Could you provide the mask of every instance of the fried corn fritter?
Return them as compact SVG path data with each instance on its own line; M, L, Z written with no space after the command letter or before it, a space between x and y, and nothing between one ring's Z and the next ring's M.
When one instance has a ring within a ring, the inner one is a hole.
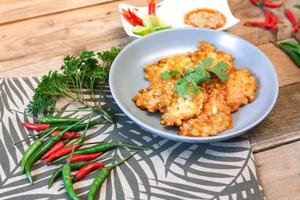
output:
M255 99L256 95L256 80L255 78L248 69L243 69L239 70L235 70L234 72L230 73L228 81L225 83L227 91L227 103L228 103L230 107L232 112L234 112L238 110L241 105L243 105L247 104L251 102Z
M140 90L136 96L132 99L138 107L149 112L159 112L163 113L161 120L161 124L165 126L179 126L179 134L184 136L203 137L215 135L228 129L232 128L233 124L232 113L238 110L240 106L250 103L255 99L256 93L256 79L248 69L235 69L233 57L225 52L219 51L211 44L204 41L198 42L199 50L185 54L179 54L172 57L164 58L153 64L148 65L144 67L145 77L150 83L149 87ZM194 69L199 63L208 58L212 59L211 67L217 66L220 62L226 63L226 71L229 75L227 81L223 82L213 73L210 73L211 81L209 82L199 84L200 92L196 94L190 94L183 96L178 95L174 88L177 80L185 76L186 70ZM160 74L174 69L177 73L169 79L162 78Z
M166 80L161 79L160 81L156 81L152 82L148 88L141 89L137 95L133 97L133 101L135 102L138 107L149 112L155 112L159 111L163 113L172 102L175 101L178 96L174 91L173 89L175 82L175 80L166 81Z
M217 82L210 90L208 95L208 99L204 105L202 112L195 118L189 120L183 123L179 128L179 134L185 136L193 136L200 137L198 136L205 137L215 135L232 127L232 119L231 110L226 100L227 93L226 89L224 85Z
M177 126L181 126L183 122L187 120L195 117L201 113L203 106L203 105L206 100L207 96L206 92L203 91L197 95L189 95L185 97L181 97L177 98L177 100L167 107L166 111L162 116L161 120L161 124L167 126L172 126L176 125Z

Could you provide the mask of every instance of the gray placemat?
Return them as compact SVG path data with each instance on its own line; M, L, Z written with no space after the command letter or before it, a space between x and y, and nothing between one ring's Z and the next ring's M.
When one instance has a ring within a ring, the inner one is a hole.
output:
M239 137L229 141L207 144L196 144L180 143L165 139L146 132L135 124L120 110L111 97L109 90L106 90L105 104L113 110L117 117L117 124L105 124L93 129L88 132L88 141L114 141L142 145L149 147L146 151L140 151L130 160L113 171L98 193L98 199L168 199L172 200L183 199L218 199L222 200L239 199L263 200L259 187L253 157L247 137ZM38 85L38 78L6 78L0 80L0 153L0 200L11 199L17 200L34 199L68 199L64 190L58 192L57 189L61 187L61 181L57 182L51 189L47 189L47 184L51 174L56 167L46 166L41 163L36 164L33 169L34 185L30 185L24 175L19 175L20 158L29 144L28 142L14 147L15 142L27 137L28 131L21 126L20 122L27 120L22 114L8 111L10 109L23 110L32 97L34 88ZM76 192L85 199L94 174L75 184ZM129 154L127 150L118 149L107 153L119 159L123 158ZM79 113L66 113L67 116L77 116ZM63 108L69 108L73 105L67 105Z

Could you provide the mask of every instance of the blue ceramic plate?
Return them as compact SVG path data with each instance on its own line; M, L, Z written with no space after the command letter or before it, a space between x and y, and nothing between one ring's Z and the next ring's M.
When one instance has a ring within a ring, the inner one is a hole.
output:
M267 116L272 109L276 101L278 94L278 81L274 67L268 58L258 49L253 45L238 37L221 31L187 28L174 29L158 32L134 41L125 47L117 57L112 65L109 79L110 89L115 100L119 106L130 118L144 129L160 136L181 142L200 143L204 143L220 141L235 137L244 133L258 124ZM177 135L177 129L168 129L160 124L160 120L161 114L151 114L136 107L132 99L139 89L149 86L149 82L144 79L144 73L143 69L146 64L152 63L164 57L171 56L175 54L197 50L197 42L201 40L207 41L213 44L219 49L231 54L235 59L235 68L248 67L256 77L258 83L257 96L254 102L242 107L239 111L233 114L234 118L234 127L215 136L209 137L189 137Z

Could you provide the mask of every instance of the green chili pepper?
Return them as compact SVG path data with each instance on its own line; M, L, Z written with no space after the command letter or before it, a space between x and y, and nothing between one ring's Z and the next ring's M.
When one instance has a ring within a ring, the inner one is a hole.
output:
M299 53L296 52L298 51L295 51L289 47L288 48L285 44L281 44L281 42L278 46L287 54L298 67L300 67L300 58Z
M71 170L77 170L84 166L84 165L88 164L93 161L94 162L95 162L102 158L97 158L91 161L83 161L72 163L71 164ZM49 189L57 179L57 178L61 176L62 172L62 168L60 168L54 172L51 177L48 186ZM80 140L76 140L74 141L78 141L78 145L80 142L80 144L83 143L85 136L90 122L90 118L89 120L86 124L86 126L83 133L82 134L80 138L77 138ZM77 144L77 143L75 143L71 145L73 145Z
M70 198L74 200L80 200L80 199L76 193L73 187L71 171L70 162L66 162L68 163L65 163L62 169L62 173L64 185L67 192Z
M140 147L135 145L126 144L118 143L100 143L93 146L81 149L75 151L75 154L90 154L100 152L104 152L114 148L128 148L140 150L144 150L145 149L144 147Z
M41 123L51 124L68 123L75 123L79 121L80 121L80 119L74 118L65 117L51 116L43 116L45 117L41 117L36 120Z
M75 171L80 169L82 167L90 163L96 162L102 159L104 159L103 157L99 157L99 158L94 159L90 161L81 161L73 163L70 164L71 170L71 171ZM52 175L50 179L48 184L48 188L51 188L55 181L62 175L62 171L63 167L61 167L57 169Z
M66 147L71 146L77 144L83 144L86 134L87 130L90 125L91 122L93 122L89 120L85 125L86 125L84 131L78 139L69 141L66 145Z
M51 130L51 131L46 134L42 137L33 142L33 143L25 152L22 158L21 164L21 168L20 173L22 174L24 172L26 164L29 159L40 147L44 143L43 140L54 131L56 130L54 129Z
M69 126L57 135L53 136L47 140L45 144L38 149L31 157L26 164L25 167L26 174L31 184L34 182L32 182L31 169L34 163L38 161L41 157L43 155L57 142L59 141L64 134L64 133L68 131L75 126L79 124L83 121L87 119L87 117L86 117L71 126Z
M90 154L100 152L105 152L111 149L121 147L125 147L133 149L142 150L146 149L145 148L133 145L128 144L116 143L102 143L89 147L85 148L76 150L74 153L75 154ZM67 158L71 155L69 154L64 156L63 156L55 160L51 163L51 165L56 164L61 164L65 162L66 158Z
M96 175L89 189L88 196L88 200L94 200L97 192L106 179L110 173L115 167L120 165L133 156L135 154L132 154L123 160L111 166L106 167L101 169Z
M83 124L78 124L70 129L70 131L75 131L73 132L84 130L87 124L88 123L81 123ZM98 124L102 124L103 122L103 121L96 119L95 120L91 120L88 125L88 128ZM68 127L70 126L68 125L62 125L58 126L54 126L52 127L57 127L58 130L63 130L67 128Z

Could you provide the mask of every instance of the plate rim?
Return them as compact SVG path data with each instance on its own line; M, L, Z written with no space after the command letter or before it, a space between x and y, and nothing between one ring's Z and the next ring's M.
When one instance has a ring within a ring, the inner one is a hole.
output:
M145 129L153 134L176 141L182 142L193 143L203 143L216 142L225 140L233 138L238 136L253 128L265 119L273 109L278 98L279 90L279 83L277 74L274 66L268 57L259 49L254 45L242 38L236 35L226 32L216 30L204 29L196 29L188 27L180 28L165 30L153 33L135 40L124 47L120 53L116 58L112 64L109 75L109 86L112 96L121 110L132 120L138 125L142 128ZM124 53L128 49L144 40L154 37L158 35L167 33L168 32L176 32L184 31L215 32L213 33L219 32L220 34L224 34L235 39L240 40L255 48L261 56L265 58L265 59L270 65L273 68L272 73L273 78L274 76L275 83L274 87L275 91L275 95L273 99L265 113L252 123L242 129L231 132L227 134L220 134L213 136L205 137L201 137L181 136L177 134L172 134L162 131L156 129L151 126L144 123L136 117L128 110L123 106L121 102L118 98L115 90L113 78L113 74L116 67L115 67L118 60Z

